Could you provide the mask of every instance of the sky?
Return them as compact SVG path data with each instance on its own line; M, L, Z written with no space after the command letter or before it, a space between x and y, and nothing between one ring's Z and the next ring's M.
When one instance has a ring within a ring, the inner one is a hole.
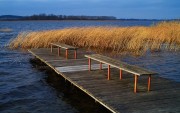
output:
M128 19L132 18L139 19L180 19L180 0L0 0L0 15L14 15L27 16L35 14L41 14L43 13L47 14L64 15L78 15L97 16L114 16L118 18L124 18Z

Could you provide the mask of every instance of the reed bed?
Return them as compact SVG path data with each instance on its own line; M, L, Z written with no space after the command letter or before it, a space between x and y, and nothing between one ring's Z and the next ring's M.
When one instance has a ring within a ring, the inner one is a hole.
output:
M14 40L10 42L9 47L12 48L21 48L25 49L34 48L47 48L49 47L51 42L57 42L64 43L75 46L80 47L92 49L94 49L98 51L110 51L116 53L127 53L125 52L136 54L141 54L147 52L145 51L174 50L179 50L180 46L180 22L178 21L176 22L162 22L158 24L147 27L140 26L126 27L80 27L68 28L57 30L42 31L34 32L24 32L19 34Z

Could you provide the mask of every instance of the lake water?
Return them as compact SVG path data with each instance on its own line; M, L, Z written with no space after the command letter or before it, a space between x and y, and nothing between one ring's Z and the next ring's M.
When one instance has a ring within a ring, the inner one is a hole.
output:
M4 32L0 32L0 113L37 113L41 112L46 113L106 113L110 112L104 108L92 99L82 92L77 89L67 82L64 81L64 79L56 75L56 74L43 64L39 63L37 64L38 61L34 60L32 55L26 51L16 50L9 50L6 46L10 40L16 37L19 32L26 31L33 31L53 29L61 29L69 27L90 26L150 26L158 21L149 21L17 21L11 22L5 21L7 22L0 22L0 28L9 28L14 31L6 33ZM180 82L180 52L175 52L163 51L165 52L151 53L140 57L126 56L122 56L121 60L125 61L131 64L135 64L158 72L161 77L169 79L175 82Z

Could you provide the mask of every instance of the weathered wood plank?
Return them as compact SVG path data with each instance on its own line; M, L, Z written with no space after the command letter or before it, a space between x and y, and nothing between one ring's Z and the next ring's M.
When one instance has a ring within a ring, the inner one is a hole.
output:
M90 55L85 55L85 57L90 58L94 60L96 60L100 62L105 63L117 68L121 69L130 73L132 73L140 76L141 75L151 75L156 74L156 73L143 68L138 67L133 65L128 64L124 62L123 62L113 59L112 58L97 54L94 54Z
M75 50L79 48L72 46L62 43L54 43L56 42L50 44L61 48L62 48L70 50Z
M34 55L53 69L59 74L69 81L74 85L79 88L93 98L98 102L114 113L122 113L120 112L127 113L153 113L151 112L160 113L169 113L171 112L176 113L180 112L180 83L179 83L166 79L160 77L155 75L152 78L152 91L147 92L147 83L143 82L147 80L147 76L139 77L138 82L138 89L139 93L135 94L132 91L134 87L134 77L133 75L123 71L123 79L119 81L119 69L113 68L111 70L111 80L107 80L107 69L99 70L99 63L93 61L92 65L95 64L97 69L92 71L82 70L82 69L87 67L88 60L83 57L77 60L71 59L66 60L64 57L59 57L55 54L50 53L50 49L34 49L30 51ZM68 68L78 69L80 71L65 72L69 70L68 69L64 72L60 69L57 68ZM80 51L82 56L87 53Z
M60 67L56 67L55 69L61 72L71 72L84 71L89 70L88 65L78 65L74 66L68 66ZM95 69L99 69L99 64L93 64L92 67L92 69L97 70ZM102 65L102 69L106 69L107 67L107 65Z

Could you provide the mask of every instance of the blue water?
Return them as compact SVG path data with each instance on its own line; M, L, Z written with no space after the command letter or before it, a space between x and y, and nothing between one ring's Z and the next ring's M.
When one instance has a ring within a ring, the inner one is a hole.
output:
M8 21L4 22L0 22L0 28L7 28L12 29L12 32L4 33L6 32L0 32L0 113L37 113L41 112L46 113L100 113L110 112L98 104L96 104L93 100L77 89L72 86L54 73L50 71L47 71L47 67L43 65L38 65L35 63L32 55L26 51L18 50L11 50L5 47L9 41L17 36L19 32L26 31L33 31L53 29L61 29L69 27L88 26L137 26L150 26L158 21L149 21L17 21L11 22ZM131 64L135 64L155 71L159 73L158 77L159 76L169 79L175 82L180 82L180 52L172 52L167 51L163 52L157 52L146 55L140 57L126 56L122 56L121 60L125 61Z

